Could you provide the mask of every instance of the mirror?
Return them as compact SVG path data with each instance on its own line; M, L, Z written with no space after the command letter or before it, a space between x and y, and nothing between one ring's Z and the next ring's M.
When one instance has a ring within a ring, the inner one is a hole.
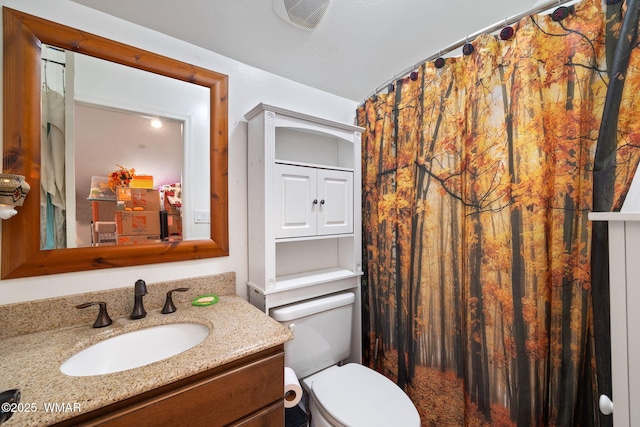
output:
M209 90L210 119L209 128L210 200L210 239L123 246L113 246L40 250L40 191L32 191L16 216L2 223L2 279L106 268L189 260L228 255L228 193L227 184L228 166L227 155L228 123L227 102L228 80L227 76L126 45L7 8L3 8L4 64L4 87L3 172L24 175L33 189L39 189L41 184L40 167L41 153L40 140L41 104L40 99L42 81L40 67L41 48L43 43L205 87Z
M209 212L209 89L205 87L43 44L41 51L42 60L44 141L41 145L53 148L41 154L41 177L46 194L42 201L41 249L113 245L136 241L167 241L203 239L210 237L209 220L195 221L195 212ZM116 194L107 183L107 177L120 166L153 178L146 183L154 190L135 190L146 196L158 195L157 188L162 189L161 195L180 184L179 199L173 190L169 199L181 207L170 208L160 205L167 214L160 218L167 226L157 224L144 231L145 236L115 236Z

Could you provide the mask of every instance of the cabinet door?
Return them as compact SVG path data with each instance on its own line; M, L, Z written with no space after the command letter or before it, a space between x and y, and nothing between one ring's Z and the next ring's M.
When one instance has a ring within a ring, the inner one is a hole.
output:
M123 401L63 421L55 426L93 427L97 426L108 427L205 426L225 426L234 425L252 427L271 425L276 426L285 425L281 421L284 417L283 391L284 373L284 346L280 346L246 357L241 362L233 362L230 368L215 368L208 372L195 375L193 380L188 378L132 398L132 402ZM266 424L267 420L273 420L273 424Z
M322 169L318 169L318 217L317 234L321 235L353 233L353 172Z
M318 203L316 192L317 188L317 178L316 169L312 168L280 164L276 164L275 169L273 195L273 224L276 238L311 236L316 234L316 214Z
M262 427L285 426L285 412L282 400L249 417L231 425L231 427Z

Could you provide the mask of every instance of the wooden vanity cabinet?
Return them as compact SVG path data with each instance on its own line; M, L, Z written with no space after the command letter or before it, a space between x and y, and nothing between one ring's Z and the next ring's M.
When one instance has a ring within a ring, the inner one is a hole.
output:
M186 426L222 426L263 427L284 426L283 386L284 382L284 345L275 347L173 383L56 424L56 426L120 426L127 427Z

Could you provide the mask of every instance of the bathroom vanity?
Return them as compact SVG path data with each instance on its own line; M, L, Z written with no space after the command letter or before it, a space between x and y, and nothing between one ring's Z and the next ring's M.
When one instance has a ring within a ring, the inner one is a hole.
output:
M282 375L284 368L284 354L282 344L269 349L237 360L127 399L63 421L53 425L58 426L146 426L176 425L195 426L199 425L234 426L269 426L284 425Z
M102 425L111 426L206 425L261 426L284 425L283 394L284 372L284 343L293 337L289 331L241 298L234 295L221 295L219 303L205 307L194 307L188 303L199 291L191 284L192 291L176 297L177 312L167 315L160 314L164 290L149 285L148 314L144 319L131 320L121 312L131 311L130 305L119 310L116 303L112 304L113 325L103 328L92 328L93 319L79 324L3 338L0 342L0 389L19 388L22 394L20 412L15 413L5 426L87 426ZM105 375L79 377L69 376L60 372L60 365L72 355L91 345L111 337L149 327L179 322L196 323L209 327L209 335L198 345L172 357L137 368ZM92 313L72 308L76 302L96 295L82 295L62 301L51 301L50 310L55 311L58 306L66 306L67 311L89 317L97 315L97 308ZM35 317L44 316L39 302L28 302ZM0 311L0 320L6 313L6 308ZM133 289L125 289L127 296Z

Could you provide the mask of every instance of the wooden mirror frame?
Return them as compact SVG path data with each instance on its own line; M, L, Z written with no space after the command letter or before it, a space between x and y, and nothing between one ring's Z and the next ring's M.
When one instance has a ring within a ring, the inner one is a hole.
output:
M181 261L229 255L228 211L228 77L224 75L62 25L18 11L3 7L3 88L4 92L3 109L4 126L3 133L3 173L24 175L31 188L23 206L17 208L19 214L2 222L2 254L1 279L35 276L98 269ZM210 239L154 244L40 250L41 67L41 44L47 44L206 87L210 89L210 168L211 210Z

